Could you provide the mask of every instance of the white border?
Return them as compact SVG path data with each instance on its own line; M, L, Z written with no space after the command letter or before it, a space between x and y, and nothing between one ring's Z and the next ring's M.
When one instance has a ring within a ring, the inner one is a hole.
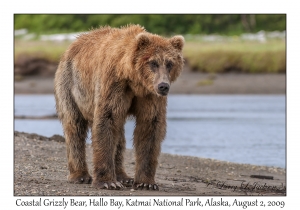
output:
M200 1L195 1L187 0L183 2L177 1L160 1L156 0L148 1L104 1L87 0L83 3L75 1L37 1L29 0L25 1L10 1L1 3L1 17L0 21L1 31L0 35L1 49L2 73L0 87L2 99L1 108L2 123L1 124L2 141L4 145L1 146L1 176L2 180L1 195L1 207L14 207L15 201L18 197L13 197L13 14L18 13L120 13L202 13L238 13L287 13L287 126L287 156L288 160L287 167L287 197L282 197L278 200L285 200L287 204L285 208L298 207L298 197L299 183L296 178L299 174L299 141L300 134L299 123L299 110L300 105L299 100L300 95L299 80L299 43L299 18L298 4L293 3L297 1L264 1L260 0L244 1L236 0L226 1L222 0ZM266 201L272 197L258 198ZM229 200L235 197L225 197Z

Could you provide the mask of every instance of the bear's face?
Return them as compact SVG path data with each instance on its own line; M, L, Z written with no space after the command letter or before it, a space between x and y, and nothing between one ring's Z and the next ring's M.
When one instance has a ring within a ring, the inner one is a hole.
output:
M159 36L146 33L141 33L136 37L137 41L137 48L135 56L135 68L137 71L138 77L141 82L146 89L151 92L160 96L166 96L168 93L172 82L175 81L181 72L183 67L183 61L182 50L184 42L184 38L181 36L175 36L169 39L163 38Z

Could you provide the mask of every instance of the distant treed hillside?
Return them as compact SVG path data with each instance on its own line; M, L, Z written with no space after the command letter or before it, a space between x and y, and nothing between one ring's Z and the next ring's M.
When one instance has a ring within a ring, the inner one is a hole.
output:
M273 31L277 30L282 31L286 29L286 14L237 14L205 14L201 15L191 14L179 15L175 14L161 15L150 15L136 14L132 15L124 14L119 15L111 14L100 15L82 14L73 15L69 14L64 15L52 14L45 14L41 15L37 14L16 14L14 20L14 28L16 29L27 28L30 32L39 33L37 34L87 31L92 28L96 28L100 26L107 25L117 27L131 23L135 24L139 24L143 26L149 31L153 33L168 35L177 34L212 34L235 35L248 32L257 32L261 30L269 31Z

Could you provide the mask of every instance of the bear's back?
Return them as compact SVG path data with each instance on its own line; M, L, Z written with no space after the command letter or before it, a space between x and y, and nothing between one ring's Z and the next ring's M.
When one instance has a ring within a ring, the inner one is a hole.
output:
M78 41L81 40L85 42L85 43L89 41L101 41L107 40L107 39L116 41L121 39L128 38L133 38L138 34L146 31L145 30L145 29L139 25L129 25L119 28L112 28L109 26L100 27L100 28L92 30L88 33L84 33L77 38Z
M94 29L86 33L79 35L75 41L71 44L67 53L68 58L72 59L78 56L82 59L86 61L86 59L91 59L92 57L97 58L106 58L112 55L124 54L124 51L128 51L131 45L134 44L136 35L143 32L146 32L144 28L138 25L129 25L119 28L112 28L108 26L101 27L97 29Z

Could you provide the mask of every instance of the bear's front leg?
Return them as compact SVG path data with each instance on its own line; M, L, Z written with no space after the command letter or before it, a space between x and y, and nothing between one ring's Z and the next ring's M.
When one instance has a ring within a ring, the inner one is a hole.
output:
M161 149L161 143L165 137L166 131L166 103L165 98L160 98L160 100L151 100L147 99L143 99L137 104L136 121L136 127L134 133L134 143L136 159L136 166L134 184L134 189L159 190L158 186L155 181L155 176L156 170L158 163L158 159Z
M122 107L115 107L113 103L108 103L110 104L103 103L98 110L96 108L95 115L92 130L92 136L93 158L94 169L92 186L100 189L104 188L109 189L119 189L123 188L123 185L117 181L116 168L116 163L118 166L119 162L115 162L116 153L118 152L119 138L119 133L122 129L124 125L126 118L125 114L119 110Z
M123 185L118 181L126 181L127 176L123 169L123 152L125 148L124 126L126 119L128 110L131 104L132 95L125 92L124 83L118 82L110 86L108 85L101 89L101 93L96 102L92 130L93 163L94 167L92 186L101 189L105 188L108 189L122 189ZM124 175L121 178L120 175Z
M116 122L114 122L114 115L111 109L103 109L98 112L99 116L96 116L93 123L92 132L93 161L94 166L93 179L92 186L97 188L104 189L119 189L124 188L122 184L116 180L115 165L115 161L114 161L117 143L116 138L115 139L117 130L116 127Z

